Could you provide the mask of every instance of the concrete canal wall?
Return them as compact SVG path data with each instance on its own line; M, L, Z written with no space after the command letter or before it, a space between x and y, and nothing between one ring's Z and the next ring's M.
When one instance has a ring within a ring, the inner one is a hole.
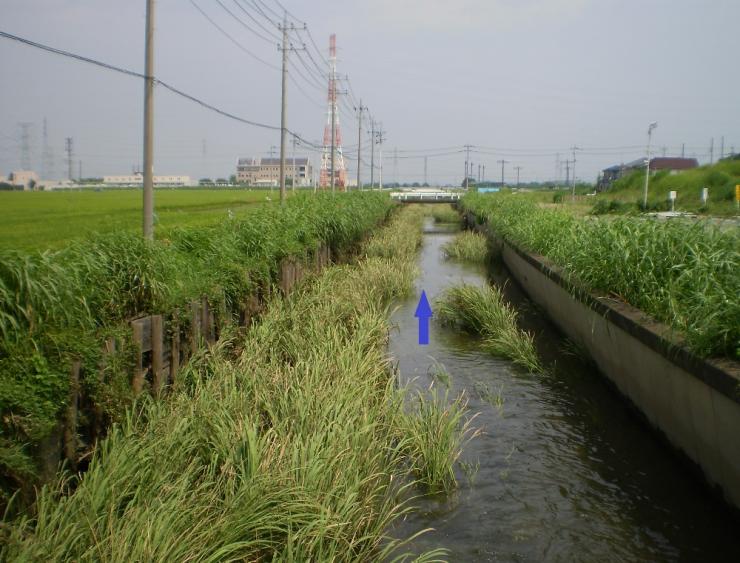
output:
M502 259L512 275L535 303L541 306L562 331L588 351L600 369L667 439L698 465L710 483L720 488L729 502L740 509L740 364L728 360L703 360L677 344L669 328L651 320L642 312L617 300L596 295L567 280L560 269L544 257L528 253L500 239L485 226L476 225L473 217L468 217L470 225L488 235L500 249Z

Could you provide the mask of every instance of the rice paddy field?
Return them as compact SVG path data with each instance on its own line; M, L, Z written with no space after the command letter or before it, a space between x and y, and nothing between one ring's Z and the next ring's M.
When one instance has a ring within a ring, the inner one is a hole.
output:
M3 219L0 223L0 247L7 249L41 250L49 248L61 248L70 241L87 237L94 233L104 233L124 231L137 232L141 229L142 190L121 189L100 191L0 192L0 207ZM155 226L165 232L173 228L203 225L232 217L242 217L261 205L269 204L277 200L276 194L271 195L269 191L200 189L156 189L155 194Z

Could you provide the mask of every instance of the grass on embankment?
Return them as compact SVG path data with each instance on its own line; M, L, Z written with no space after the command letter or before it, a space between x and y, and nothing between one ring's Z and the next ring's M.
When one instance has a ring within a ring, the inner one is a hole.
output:
M672 328L678 336L683 336L687 346L700 356L723 356L738 359L740 355L740 236L739 230L722 231L708 223L665 222L635 217L619 217L606 220L576 217L566 212L540 208L536 204L509 196L500 197L472 194L464 197L463 206L475 214L479 222L487 222L498 236L527 250L544 255L586 287L603 294L617 296Z
M473 231L462 231L456 235L454 239L443 246L443 250L447 258L482 264L486 261L488 254L488 248L487 241L484 235Z
M648 210L670 210L668 196L670 191L677 191L676 210L697 212L710 215L736 215L735 198L735 186L740 184L740 160L724 160L711 165L706 165L672 174L668 171L659 171L651 174L648 195ZM618 180L609 190L597 196L599 200L623 202L631 205L614 208L621 211L632 210L637 211L642 204L645 176L645 170L638 170ZM702 207L701 192L704 187L709 189L708 205ZM605 204L599 204L602 209Z
M96 234L125 231L140 233L142 221L142 191L134 189L100 191L6 192L0 191L0 206L3 210L3 220L0 224L0 246L7 249L24 250L60 248L72 241ZM158 230L198 226L224 221L232 217L241 218L257 207L277 201L276 195L265 191L204 189L156 189L155 194L155 223ZM157 232L158 236L166 238L166 232Z
M427 404L417 412L404 407L405 392L398 390L385 352L390 300L407 294L413 287L416 253L420 239L418 222L412 229L406 221L408 210L377 236L383 245L368 244L365 258L356 265L331 268L315 280L306 282L287 298L273 300L262 318L243 339L234 339L190 367L169 401L143 400L102 443L73 492L67 495L63 485L42 489L35 510L37 515L4 525L1 558L50 561L269 560L294 561L353 561L386 560L403 547L400 542L383 537L392 522L409 510L403 501L411 492L407 477L409 470L430 490L450 489L450 465L456 460L466 428L461 428L463 403ZM430 552L422 560L441 555ZM387 252L392 243L398 252Z
M494 286L479 287L465 284L450 288L441 295L436 304L436 317L442 324L456 326L470 333L481 335L483 348L493 355L508 359L530 372L539 372L543 370L534 346L533 337L528 333L518 328L516 320L517 314L513 307L506 302L500 289Z
M386 195L366 192L347 194L322 194L291 197L286 206L261 206L246 218L235 218L205 227L180 228L171 232L169 238L149 241L134 233L111 233L72 243L61 251L34 252L0 251L0 508L6 501L5 493L21 487L30 492L36 483L36 449L54 431L69 399L70 365L75 359L81 362L80 394L95 408L99 408L105 421L118 421L133 397L129 378L135 366L128 322L139 316L162 314L184 328L191 322L186 312L190 302L205 296L221 327L237 317L247 298L277 282L281 259L314 251L321 242L331 247L334 254L354 249L368 233L386 218L394 205ZM105 373L100 374L103 342L112 335L118 339L118 353L107 361Z

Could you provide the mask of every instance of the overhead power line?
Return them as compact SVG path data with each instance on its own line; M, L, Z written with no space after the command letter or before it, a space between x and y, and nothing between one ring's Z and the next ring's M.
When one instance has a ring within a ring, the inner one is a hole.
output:
M266 61L242 45L239 41L234 38L217 23L204 11L201 8L194 0L189 0L192 5L215 27L228 39L241 50L257 61L274 70L280 71L280 68Z
M223 9L225 11L243 27L256 36L265 41L272 44L275 42L274 38L267 37L261 33L255 30L251 27L238 16L233 12L220 0L215 0Z

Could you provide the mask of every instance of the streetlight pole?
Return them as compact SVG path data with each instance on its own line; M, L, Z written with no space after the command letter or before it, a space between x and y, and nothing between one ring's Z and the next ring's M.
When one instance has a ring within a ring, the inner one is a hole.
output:
M657 126L657 122L653 122L649 124L648 133L648 138L646 156L646 171L644 187L643 200L643 209L646 210L647 208L648 186L649 182L650 166L650 149L652 132Z

